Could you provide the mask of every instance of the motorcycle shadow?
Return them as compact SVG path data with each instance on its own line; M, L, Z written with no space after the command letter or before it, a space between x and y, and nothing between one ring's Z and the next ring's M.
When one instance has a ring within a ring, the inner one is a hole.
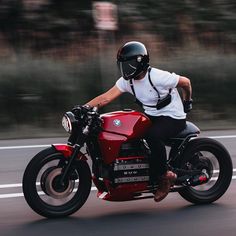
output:
M215 203L207 205L186 205L179 206L172 204L160 203L158 207L151 206L149 203L149 206L141 205L141 209L131 207L123 208L117 211L116 209L112 208L106 209L101 213L102 208L97 209L93 207L94 214L82 214L85 212L81 212L69 217L56 219L42 219L32 222L24 224L13 230L19 235L27 235L42 236L43 234L47 235L51 234L62 235L66 235L70 232L76 232L77 235L97 235L95 236L104 235L115 235L126 234L145 235L148 229L150 229L148 235L155 235L157 229L160 235L167 234L181 235L181 228L191 230L194 225L195 229L199 225L201 229L201 223L205 224L212 221L218 215L222 215L222 211L226 215L230 214L230 207L220 203Z

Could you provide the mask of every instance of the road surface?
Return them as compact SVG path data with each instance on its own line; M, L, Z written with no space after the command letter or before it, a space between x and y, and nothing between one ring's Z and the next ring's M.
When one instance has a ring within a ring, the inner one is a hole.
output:
M200 206L194 206L183 199L176 193L169 194L167 198L160 203L156 203L151 199L128 202L123 202L117 203L104 201L96 198L96 191L92 190L88 200L81 210L69 217L61 219L48 220L38 215L29 208L22 195L21 183L23 172L31 157L51 143L62 143L66 142L66 138L55 138L51 139L1 140L0 142L0 236L16 235L20 236L45 235L75 235L92 236L109 235L116 236L121 235L146 236L158 235L162 236L166 235L183 236L187 235L196 236L213 235L236 236L236 180L233 179L230 187L224 196L213 204ZM229 151L233 161L234 168L236 168L236 130L220 131L203 132L201 136L208 136L213 137L224 144ZM236 170L233 175L236 176Z

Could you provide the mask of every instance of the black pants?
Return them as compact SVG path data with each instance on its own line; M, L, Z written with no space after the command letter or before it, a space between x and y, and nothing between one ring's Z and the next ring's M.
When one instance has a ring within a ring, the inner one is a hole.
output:
M185 128L186 124L186 120L182 119L180 120L165 116L160 116L156 117L147 115L151 120L152 121L152 125L151 127L148 131L145 138L151 150L150 165L150 178L151 182L155 182L158 178L159 177L166 173L167 169L167 158L165 145L164 143L166 139L176 136L177 134Z

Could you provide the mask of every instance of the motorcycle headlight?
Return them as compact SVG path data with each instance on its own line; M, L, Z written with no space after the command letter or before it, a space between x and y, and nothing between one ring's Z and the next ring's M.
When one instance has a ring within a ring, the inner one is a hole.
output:
M73 129L74 123L75 125L76 120L73 113L72 112L68 112L63 116L62 121L62 125L65 130L69 133L71 133Z

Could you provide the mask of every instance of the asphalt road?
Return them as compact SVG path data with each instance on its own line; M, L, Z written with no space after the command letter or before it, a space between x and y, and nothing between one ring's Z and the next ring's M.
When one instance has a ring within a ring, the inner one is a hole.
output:
M167 198L160 203L156 203L151 199L117 203L104 201L96 198L96 192L92 190L88 200L82 208L72 216L62 219L49 220L42 217L33 212L26 203L22 194L21 185L21 181L24 170L31 157L51 143L62 143L66 142L66 138L49 139L5 140L0 142L0 236L15 235L23 236L40 235L67 235L71 234L88 236L92 235L96 236L103 235L135 235L140 236L151 235L189 235L194 236L213 235L236 236L236 180L233 180L230 187L224 196L213 204L200 206L194 206L183 199L176 193L169 194ZM224 144L229 151L233 160L234 168L236 167L236 130L228 131L203 132L201 136L210 136L215 138ZM236 177L236 170L234 174Z

